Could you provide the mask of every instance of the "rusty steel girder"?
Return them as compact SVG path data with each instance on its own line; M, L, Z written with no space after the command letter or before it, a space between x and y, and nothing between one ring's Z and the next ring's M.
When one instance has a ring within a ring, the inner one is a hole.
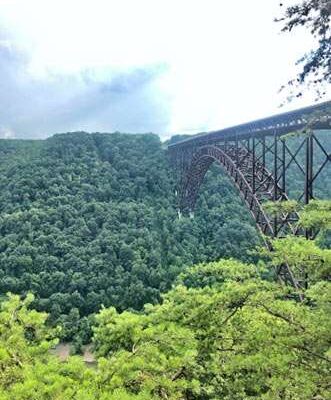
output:
M319 176L331 173L331 101L320 104L214 132L199 134L168 146L168 150L171 162L178 174L178 203L179 211L184 214L193 213L201 184L207 171L215 161L219 164L231 179L245 203L266 243L270 247L268 238L281 237L291 234L300 235L305 234L307 238L313 237L314 233L308 230L304 230L298 226L298 214L294 212L282 212L276 215L267 214L263 204L270 201L279 202L293 198L307 205L315 196L316 181ZM288 185L289 175L292 185ZM291 281L295 283L295 279L292 275Z
M318 176L330 168L331 160L330 147L323 143L315 131L322 131L331 137L331 101L321 104L259 120L218 131L196 135L188 139L169 145L168 149L172 163L179 175L178 184L178 200L179 210L183 213L193 212L202 181L211 164L218 162L228 174L239 191L240 195L244 200L262 234L271 237L280 237L290 233L295 234L302 234L303 230L297 227L298 216L296 212L285 213L272 217L265 212L262 204L268 201L282 201L290 199L289 193L293 188L287 187L288 175L293 168L297 169L294 179L302 185L296 191L295 199L306 204L314 197L314 187ZM314 155L317 151L322 162L317 166L314 161ZM300 131L292 144L289 134Z

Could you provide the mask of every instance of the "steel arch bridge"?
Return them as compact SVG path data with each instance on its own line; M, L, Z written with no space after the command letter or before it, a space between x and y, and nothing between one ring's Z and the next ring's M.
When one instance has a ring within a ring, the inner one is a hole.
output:
M268 201L281 201L288 200L292 188L287 187L288 177L292 176L297 184L295 190L296 199L307 204L314 198L317 179L324 174L331 173L331 101L239 125L222 130L199 134L168 146L169 153L171 162L178 174L178 187L177 191L179 211L184 214L193 214L200 187L207 171L214 162L218 162L230 177L253 217L260 232L266 237L280 237L289 233L298 234L304 233L297 227L298 215L294 212L282 213L276 217L268 214L262 205Z

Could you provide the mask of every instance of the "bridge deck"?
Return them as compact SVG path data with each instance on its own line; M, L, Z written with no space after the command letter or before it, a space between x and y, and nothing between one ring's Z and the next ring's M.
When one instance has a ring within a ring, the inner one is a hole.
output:
M227 128L221 130L198 134L192 137L168 146L169 149L208 144L224 140L244 139L250 137L254 137L275 135L279 136L305 128L308 124L312 128L319 130L331 129L331 100L323 103L276 115Z

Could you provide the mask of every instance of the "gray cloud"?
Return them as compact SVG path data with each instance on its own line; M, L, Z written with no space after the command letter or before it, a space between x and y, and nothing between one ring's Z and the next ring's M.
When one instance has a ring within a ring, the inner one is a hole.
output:
M8 137L29 138L46 137L54 133L78 130L110 132L114 131L133 132L164 132L169 122L169 108L167 102L158 92L156 81L167 67L163 65L154 65L147 68L134 69L127 72L114 74L113 70L91 71L84 71L77 75L51 75L46 79L36 79L27 73L28 59L26 55L3 40L0 43L0 137Z

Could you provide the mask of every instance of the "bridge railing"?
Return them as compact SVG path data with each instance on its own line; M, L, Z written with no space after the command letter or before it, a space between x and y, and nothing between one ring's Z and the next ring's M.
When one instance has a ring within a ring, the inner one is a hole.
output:
M304 128L308 126L316 130L331 129L331 101L326 102L292 111L261 119L220 130L204 133L200 133L192 137L168 146L169 150L187 146L211 143L223 140L234 140L235 138L242 139L246 137L275 135L277 136L286 134Z

